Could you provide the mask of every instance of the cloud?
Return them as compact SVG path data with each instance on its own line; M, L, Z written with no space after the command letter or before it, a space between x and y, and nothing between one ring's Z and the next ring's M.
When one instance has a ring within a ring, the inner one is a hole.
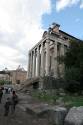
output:
M83 8L83 0L57 0L56 3L56 9L59 13L60 10L62 10L67 7L70 7L79 3L80 3L80 8Z
M83 7L83 0L81 0L80 8L82 9Z
M10 47L6 46L4 46L0 45L0 67L2 65L3 67L3 64L5 68L6 67L15 68L15 66L18 66L18 62L15 61L14 63L14 57L15 59L19 57L19 52L16 50Z
M17 68L17 66L22 64L26 69L27 65L27 60L28 50L32 48L41 38L42 34L44 30L43 28L42 30L42 15L46 13L48 13L48 15L51 11L51 1L49 0L44 0L38 1L40 0L0 0L0 66L1 64L0 68L7 67L10 69L15 68Z

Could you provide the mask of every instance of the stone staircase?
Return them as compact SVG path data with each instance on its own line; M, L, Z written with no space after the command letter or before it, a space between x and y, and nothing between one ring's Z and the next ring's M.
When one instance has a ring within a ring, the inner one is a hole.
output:
M40 78L38 77L33 77L35 78L30 78L25 81L22 83L20 88L19 91L26 91L27 89L27 91L31 89L34 83L39 82Z

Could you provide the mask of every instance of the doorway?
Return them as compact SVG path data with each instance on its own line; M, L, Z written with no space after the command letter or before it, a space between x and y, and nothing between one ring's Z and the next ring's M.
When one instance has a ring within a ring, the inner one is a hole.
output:
M39 84L40 83L36 82L34 83L33 84L33 89L38 89L39 88Z

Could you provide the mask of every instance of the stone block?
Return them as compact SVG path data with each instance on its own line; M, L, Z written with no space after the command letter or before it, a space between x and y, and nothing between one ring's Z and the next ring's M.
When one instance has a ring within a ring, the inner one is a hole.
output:
M81 107L72 107L69 111L65 119L65 121L64 125L83 125L83 106L79 106Z
M52 124L57 125L64 125L64 120L67 113L67 109L63 107L54 107L56 108L53 107L50 114L51 116L51 120Z

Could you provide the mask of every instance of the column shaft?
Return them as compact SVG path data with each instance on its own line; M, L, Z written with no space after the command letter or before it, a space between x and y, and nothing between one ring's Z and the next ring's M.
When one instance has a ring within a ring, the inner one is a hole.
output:
M34 53L33 64L33 77L37 76L36 75L36 53L34 49Z
M30 52L28 55L28 73L27 71L28 75L27 73L27 78L30 78Z
M33 52L31 52L31 62L30 69L31 69L30 72L32 78L33 66Z
M39 71L40 65L39 67L40 63L40 57L39 46L37 49L37 76L39 76Z
M41 75L43 78L44 74L44 49L43 44L42 42L41 49Z
M48 77L50 70L50 51L49 40L46 40L46 74Z
M64 75L64 70L65 66L63 61L61 64L60 71L60 76L63 77ZM64 56L65 53L64 48L64 44L61 44L60 52L60 56Z
M60 51L60 55L63 56L64 56L65 51L64 50L64 44L61 44Z
M55 40L54 51L54 75L56 79L58 75L58 68L57 55L57 42Z

